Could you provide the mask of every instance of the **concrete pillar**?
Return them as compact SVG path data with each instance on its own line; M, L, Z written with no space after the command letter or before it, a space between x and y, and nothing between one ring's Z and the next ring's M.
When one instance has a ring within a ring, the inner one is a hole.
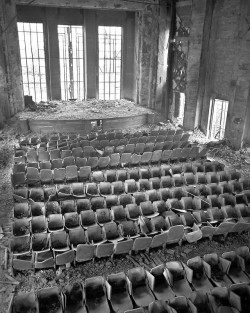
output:
M17 25L15 0L2 0L0 3L0 74L0 110L0 115L2 115L2 119L8 118L24 108L24 101L22 83L22 75L20 57Z
M189 40L188 62L187 73L186 98L185 114L183 127L187 130L193 130L197 126L195 122L197 111L198 94L199 86L200 69L201 65L201 60L203 37L204 23L205 23L207 0L193 0L191 22L191 26Z

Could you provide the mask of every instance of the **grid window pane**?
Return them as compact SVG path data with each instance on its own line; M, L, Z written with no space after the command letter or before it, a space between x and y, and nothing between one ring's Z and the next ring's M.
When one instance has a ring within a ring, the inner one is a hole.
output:
M29 23L17 22L19 41L22 70L23 82L23 87L24 95L28 95L32 96L33 101L38 102L47 100L46 78L45 69L44 39L43 34L43 23Z
M121 60L122 38L122 27L115 27L99 26L98 29L99 60L99 99L111 100L120 99L120 90L121 68Z
M85 99L85 87L84 78L85 72L84 65L83 26L62 25L58 25L59 50L60 60L60 69L61 91L61 95L63 100L74 99L80 100Z

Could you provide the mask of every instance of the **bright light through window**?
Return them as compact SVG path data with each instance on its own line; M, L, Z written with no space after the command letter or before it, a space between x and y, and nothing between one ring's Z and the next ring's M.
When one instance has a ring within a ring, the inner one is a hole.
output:
M17 22L18 30L19 42L20 50L22 71L23 83L23 87L24 95L32 96L33 101L39 102L42 100L47 101L46 75L45 64L44 42L43 27L43 23L29 23Z
M99 56L99 99L110 100L120 99L121 85L121 69L122 35L122 27L99 26L98 29Z

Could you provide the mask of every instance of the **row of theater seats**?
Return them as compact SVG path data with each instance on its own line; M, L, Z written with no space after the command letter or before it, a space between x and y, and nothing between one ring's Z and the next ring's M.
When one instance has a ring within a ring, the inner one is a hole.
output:
M189 259L186 264L179 261L171 261L157 266L148 271L140 267L129 269L126 273L122 272L108 275L106 279L102 276L88 278L67 286L64 292L60 292L58 287L43 288L36 293L32 292L15 296L12 302L10 313L34 312L45 313L55 312L68 313L76 312L101 313L122 312L131 313L144 313L146 309L150 313L182 313L186 312L195 313L222 313L248 313L250 309L250 255L248 246L243 246L234 251L223 253L221 257L214 253Z
M58 159L63 159L67 157L80 158L94 157L103 156L109 156L115 153L123 154L127 153L136 154L142 154L146 152L152 152L160 150L173 150L179 148L192 148L188 141L179 141L174 143L170 142L148 143L129 144L120 146L107 146L103 148L103 151L92 146L77 147L70 149L66 147L62 150L54 148L49 151L38 149L40 150L36 150L32 148L27 151L22 149L16 150L15 151L14 163L34 163L48 161L52 161ZM192 144L192 147L196 147L197 145Z
M93 140L104 140L127 139L143 137L152 136L168 136L183 135L184 133L182 129L175 130L167 129L161 129L159 130L154 130L150 132L144 132L140 131L133 133L125 133L121 131L116 131L100 133L93 132L88 134L84 136L75 134L66 135L62 134L51 134L50 136L46 135L39 137L33 137L24 139L19 142L20 146L35 146L41 143L46 143L56 141L69 141L67 142L86 140L92 141Z
M61 182L67 179L69 181L85 181L85 172L87 171L111 169L122 167L133 167L146 165L156 165L160 163L166 163L180 159L184 160L191 159L203 158L203 152L196 148L188 148L162 151L160 150L152 152L146 152L141 155L138 155L129 153L125 153L120 156L119 154L113 154L110 156L102 157L76 158L76 161L73 157L69 157L62 159L56 159L51 162L31 163L26 168L25 164L16 164L14 167L14 172L12 175L12 180L14 185L21 185L26 183L26 177L27 179L27 183L32 185L38 183L42 178L45 183L50 183L51 180L55 180L55 182Z
M227 236L228 233L240 233L244 231L250 231L250 208L244 204L228 205L221 207L210 208L205 211L197 210L191 213L183 210L172 208L163 210L164 206L164 200L157 203L143 202L140 207L133 205L128 205L125 209L121 206L112 207L112 209L102 209L81 211L80 215L76 212L70 212L63 215L59 213L49 214L46 219L44 209L40 204L34 203L33 209L41 210L41 215L32 216L31 222L28 217L29 212L22 209L21 204L15 216L23 218L16 218L13 227L14 235L19 235L12 239L10 247L14 258L13 267L17 269L29 269L33 267L33 259L41 260L36 264L36 268L44 268L51 267L51 264L62 265L73 261L84 262L92 259L130 253L136 251L146 250L175 243L181 244L182 241L195 242L203 238L212 238L219 235ZM52 209L56 208L55 203L50 203ZM152 214L144 216L143 211ZM162 211L156 211L157 205ZM180 201L174 198L175 203ZM183 201L191 199L187 197Z
M154 144L166 142L170 142L173 144L177 142L188 142L190 135L188 134L181 134L177 135L171 135L163 136L165 135L151 136L146 136L127 138L108 140L100 140L96 139L92 140L84 139L78 140L80 139L70 140L61 140L49 141L46 143L42 142L34 146L27 146L20 143L16 148L21 148L26 149L30 147L33 150L47 150L49 151L53 149L58 149L62 150L73 149L79 147L91 146L97 149L104 149L105 147L112 146L116 147L119 146L125 146L129 144L135 144L133 145L142 144L148 144L152 143ZM16 151L21 150L19 149Z

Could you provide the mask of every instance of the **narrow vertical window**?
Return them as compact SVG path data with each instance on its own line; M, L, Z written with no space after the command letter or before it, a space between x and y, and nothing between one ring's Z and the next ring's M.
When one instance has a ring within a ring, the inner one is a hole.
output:
M208 121L208 130L207 135L209 139L214 140L220 140L224 138L226 125L227 115L229 102L227 101L222 100L218 99L212 99L210 103L210 107Z
M122 44L122 27L99 26L98 29L99 63L99 99L110 100L120 99L121 87L121 66Z
M18 30L19 42L20 50L22 71L23 83L23 87L24 95L32 96L33 101L39 102L42 101L47 101L46 75L45 66L44 40L43 27L43 23L29 23L17 22Z
M83 30L83 26L62 25L58 25L59 48L60 62L60 70L61 92L62 98L63 100L76 99L80 100L85 99L85 85L84 78L85 74L84 69L84 49Z

